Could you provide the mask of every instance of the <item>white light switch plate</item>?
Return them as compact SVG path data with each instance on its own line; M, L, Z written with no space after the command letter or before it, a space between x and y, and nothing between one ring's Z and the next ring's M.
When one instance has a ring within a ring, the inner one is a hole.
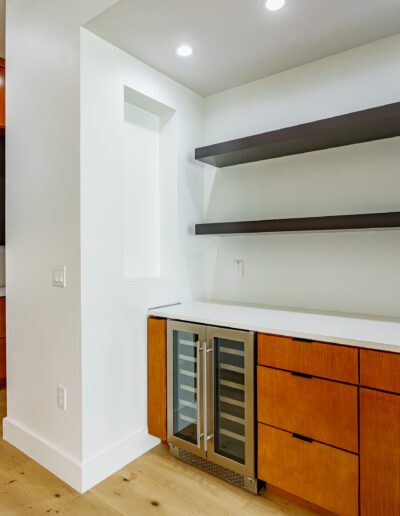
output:
M57 386L57 406L62 410L66 411L67 409L67 391L65 387L58 385Z
M52 279L52 283L54 287L58 287L65 288L66 286L66 268L65 266L62 266L58 267L53 267Z

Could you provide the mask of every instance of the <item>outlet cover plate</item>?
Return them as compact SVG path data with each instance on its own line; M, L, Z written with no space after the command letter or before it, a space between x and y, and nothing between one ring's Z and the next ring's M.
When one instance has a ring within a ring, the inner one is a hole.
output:
M233 261L234 267L234 276L237 278L244 278L244 260L238 259L237 259Z

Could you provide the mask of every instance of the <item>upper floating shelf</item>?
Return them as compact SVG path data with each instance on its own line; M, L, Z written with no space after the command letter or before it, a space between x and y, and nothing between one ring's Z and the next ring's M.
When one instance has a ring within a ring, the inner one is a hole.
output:
M204 223L195 225L195 235L201 235L245 234L256 233L290 232L305 231L355 230L368 229L391 228L400 228L400 212L390 212L388 213L358 214L316 217L261 220L253 221L247 221Z
M376 140L400 136L400 102L390 104L294 126L268 132L195 149L195 159L217 167L224 167L280 157Z

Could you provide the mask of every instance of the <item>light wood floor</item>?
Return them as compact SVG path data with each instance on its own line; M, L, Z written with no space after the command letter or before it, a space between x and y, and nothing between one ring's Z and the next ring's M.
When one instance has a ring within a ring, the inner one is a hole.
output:
M80 495L60 480L0 438L0 515L74 515L125 516L158 515L189 516L193 515L216 516L222 515L239 516L264 516L283 515L306 516L312 513L276 497L265 498L248 493L208 474L198 470L171 457L166 446L161 445L142 456L84 495ZM6 402L5 391L0 391L0 420L6 411Z

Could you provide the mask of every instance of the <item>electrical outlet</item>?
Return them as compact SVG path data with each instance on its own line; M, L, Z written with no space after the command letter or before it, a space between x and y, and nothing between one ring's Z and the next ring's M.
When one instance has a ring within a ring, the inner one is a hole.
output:
M58 385L57 388L57 406L62 410L66 411L67 409L67 390L65 387Z
M65 288L66 286L66 266L60 266L58 267L53 267L52 277L52 281L53 287L58 287Z
M244 276L244 261L239 259L233 261L234 265L234 276L237 278L243 278Z

